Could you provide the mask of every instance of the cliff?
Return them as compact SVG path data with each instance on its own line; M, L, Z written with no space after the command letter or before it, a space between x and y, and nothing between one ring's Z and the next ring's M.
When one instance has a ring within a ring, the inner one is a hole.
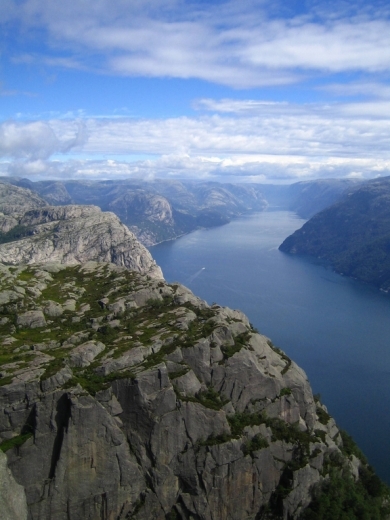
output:
M145 247L140 244L133 234L113 213L105 212L94 206L51 206L28 190L0 183L0 262L11 265L28 264L50 261L68 264L85 262L91 260L112 262L153 277L162 278L162 272Z
M29 520L135 519L139 520L188 519L217 520L327 518L339 516L320 516L322 495L327 503L340 502L341 486L348 485L349 518L361 518L353 513L357 506L370 518L384 518L381 484L345 435L340 432L324 406L316 402L304 372L265 337L254 330L241 312L205 303L180 284L170 284L109 263L88 262L82 265L68 266L56 263L27 266L1 266L0 311L1 372L0 385L0 448L6 452L13 479L25 489ZM337 485L338 499L333 501L332 488Z
M368 182L348 192L341 201L320 212L309 220L303 227L287 238L280 246L280 250L288 253L310 255L327 261L334 267L336 271L374 285L385 291L389 291L390 287L390 177Z

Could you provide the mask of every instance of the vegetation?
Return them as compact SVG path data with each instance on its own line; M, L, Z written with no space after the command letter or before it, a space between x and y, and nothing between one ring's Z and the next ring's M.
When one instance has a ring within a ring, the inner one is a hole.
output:
M188 402L193 402L198 403L202 405L207 408L215 410L220 410L229 400L222 400L220 395L210 386L206 391L202 391L198 392L195 396L184 396L180 393L174 384L174 388L177 396L181 401Z
M324 425L326 425L329 421L331 418L331 417L321 406L317 406L316 408L316 412L318 417L319 422Z
M27 440L33 436L33 432L27 432L22 434L21 434L10 439L8 439L4 441L0 444L0 449L4 452L5 452L15 447L19 447L23 445Z
M201 440L198 442L198 446L209 446L207 447L223 444L230 441L233 437L225 433L224 434L213 436L208 437L206 440Z
M351 436L344 430L340 430L340 434L342 439L342 451L347 457L351 457L351 455L354 455L365 463L367 463L366 457L357 445Z
M322 486L316 487L313 493L313 500L309 506L300 517L300 520L332 520L336 519L345 520L383 520L387 518L390 513L390 498L388 489L368 468L363 467L360 473L360 478L356 481L348 475L343 474L336 468L331 468L329 475Z
M243 451L245 455L249 455L253 457L253 453L256 451L269 447L269 443L268 442L261 434L257 434L250 440L245 443L243 447Z
M234 339L234 343L235 344L231 345L222 346L221 349L223 353L224 357L224 359L227 359L231 357L242 349L248 342L252 334L248 331L237 335Z
M0 450L5 452L13 448L18 448L24 444L27 440L33 437L34 428L29 419L22 429L20 434L4 441L0 443Z
M73 347L92 340L103 343L104 349L90 361L88 366L72 368L73 375L64 386L65 390L79 385L92 396L107 388L117 379L136 379L139 372L157 366L178 349L192 348L202 338L209 337L220 323L220 307L199 307L190 303L178 304L178 288L131 272L102 265L91 273L79 266L68 267L46 275L34 267L9 269L0 282L2 290L20 288L16 300L0 307L0 333L3 340L9 338L0 347L1 384L9 384L17 372L28 368L30 361L42 358L40 380L47 380L68 364ZM342 431L342 454L338 451L326 461L323 470L324 484L313 489L313 502L302 519L369 519L384 518L384 501L389 492L365 461L364 457L351 438ZM256 457L256 453L275 442L285 442L292 458L284 465L280 481L270 501L267 518L279 518L284 499L291 491L294 480L294 472L303 467L322 451L314 446L325 439L325 431L301 431L297 424L290 424L278 418L268 417L266 413L244 413L227 416L232 434L213 435L197 443L197 448L217 446L238 439L245 456ZM178 400L196 403L212 410L220 410L227 402L212 385L194 396L182 396L174 382L191 368L182 360L169 375ZM17 326L17 315L49 304L49 300L63 306L62 313L52 316L46 315L46 326L34 328ZM253 328L234 337L234 344L221 346L225 361L246 346L254 332ZM33 428L25 428L19 435L3 442L0 447L3 451L20 446L33 436ZM347 461L353 454L363 461L358 482L347 476ZM115 364L135 348L144 353L135 366ZM292 362L286 354L269 342L270 346L283 361L281 373L288 371ZM323 424L327 424L330 418L316 397L318 419ZM133 304L131 293L138 292L152 297L138 305ZM293 394L291 387L283 387L276 399ZM111 373L102 369L102 365L107 359L113 362ZM252 434L245 434L245 427L264 425ZM42 291L42 280L46 276L52 279ZM144 505L142 496L132 514ZM117 302L117 307L110 306L111 302ZM170 514L177 515L174 508ZM125 367L117 371L116 366ZM35 287L40 289L34 294Z
M31 229L29 227L21 225L17 225L7 232L3 233L4 232L0 232L0 244L6 243L14 241L19 240L24 237L31 235L32 233Z

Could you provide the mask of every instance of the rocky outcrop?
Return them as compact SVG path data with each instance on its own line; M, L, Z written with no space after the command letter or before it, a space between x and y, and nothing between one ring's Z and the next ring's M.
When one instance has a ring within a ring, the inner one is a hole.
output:
M0 262L11 265L24 264L33 264L50 261L68 264L85 262L91 260L112 262L153 277L162 278L162 272L145 247L140 244L133 234L114 214L102 211L95 206L48 206L31 197L30 191L0 183L0 208L9 213L3 217L3 231L9 235L3 235L3 242L0 246ZM6 200L14 191L18 197L13 212ZM33 209L22 212L23 204L38 205ZM15 237L9 234L15 230Z
M203 302L182 285L171 285L112 264L91 262L81 265L48 264L16 267L1 266L0 311L1 376L0 381L0 448L7 450L8 465L16 481L26 489L29 520L139 519L264 520L269 518L298 519L312 501L314 488L319 490L335 471L354 482L359 478L359 469L364 463L344 451L341 433L324 407L315 401L305 373L265 337L255 331L241 312ZM32 313L43 315L46 323L31 329L31 320L16 320ZM53 302L65 310L61 313L53 312Z

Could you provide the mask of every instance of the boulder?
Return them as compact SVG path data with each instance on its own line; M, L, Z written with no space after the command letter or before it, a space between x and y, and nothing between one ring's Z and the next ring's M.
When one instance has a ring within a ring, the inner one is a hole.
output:
M69 365L72 367L84 367L89 366L96 356L100 353L105 349L105 345L98 341L90 341L80 345L72 350L69 357Z
M34 311L28 311L24 313L17 316L17 326L21 328L37 328L46 326L46 321L43 312L40 310L36 310Z

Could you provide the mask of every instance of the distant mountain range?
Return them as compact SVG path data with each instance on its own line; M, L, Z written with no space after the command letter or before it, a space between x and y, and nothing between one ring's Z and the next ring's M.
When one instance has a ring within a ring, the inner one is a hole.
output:
M129 227L144 245L150 246L162 241L175 238L199 228L206 228L226 224L232 219L249 212L262 211L268 208L288 209L295 211L304 218L309 218L317 212L340 199L345 191L356 185L356 181L330 179L326 180L301 182L290 185L234 184L228 183L157 180L148 182L140 180L90 181L44 181L36 182L16 177L2 177L1 181L32 190L51 205L85 204L98 206L104 211L112 211Z
M303 227L287 238L280 247L281 251L294 254L311 255L329 262L336 271L374 285L385 291L390 291L390 177L370 181L345 192L340 201L318 213L307 222Z

